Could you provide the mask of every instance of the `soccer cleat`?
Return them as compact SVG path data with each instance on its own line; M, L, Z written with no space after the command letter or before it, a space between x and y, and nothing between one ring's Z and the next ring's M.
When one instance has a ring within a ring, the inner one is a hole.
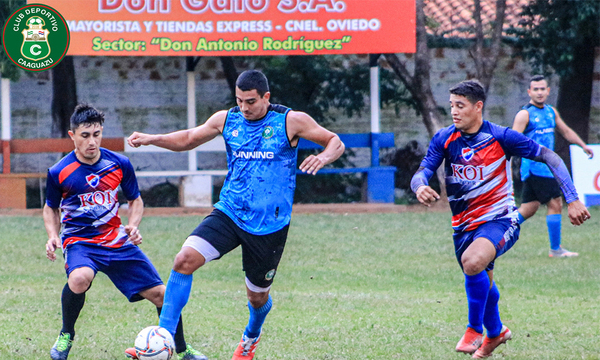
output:
M254 358L255 353L257 345L261 338L262 332L258 337L254 338L249 338L245 335L243 335L241 340L233 355L232 360L250 360Z
M462 338L458 342L455 351L467 354L472 354L481 346L483 339L483 335L477 332L473 329L468 326L466 331Z
M128 359L132 359L137 360L138 358L136 353L135 348L128 348L125 350L125 354Z
M505 326L503 326L501 332L498 336L493 338L489 338L485 336L483 343L479 349L474 353L472 358L486 358L492 356L492 352L500 345L506 342L512 338L512 334L510 330Z
M554 258L574 257L578 256L579 254L578 253L569 251L561 247L557 250L554 250L550 249L549 252L549 257Z
M181 353L178 353L179 359L182 360L208 360L208 358L199 351L196 350L189 345L187 345L187 347L185 351Z
M67 360L69 352L72 346L72 342L70 334L65 333L61 333L58 337L50 352L50 356L52 360Z

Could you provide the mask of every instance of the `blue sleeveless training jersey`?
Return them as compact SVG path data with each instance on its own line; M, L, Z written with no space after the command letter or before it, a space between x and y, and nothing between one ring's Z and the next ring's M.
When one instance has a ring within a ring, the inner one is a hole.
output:
M46 193L46 204L51 208L60 208L62 212L62 227L61 236L64 250L68 245L78 242L84 242L112 248L117 248L127 244L132 245L125 231L118 213L119 205L117 194L120 185L127 200L134 200L140 196L137 181L133 167L128 158L122 155L100 147L101 154L100 158L95 164L91 165L80 162L73 151L64 157L48 170Z
M554 150L554 136L556 123L555 119L556 115L552 106L545 104L543 108L536 107L535 105L529 103L521 108L525 110L529 113L529 121L527 126L523 133L537 143L551 150ZM530 174L542 177L553 177L552 173L546 164L523 158L521 164L521 181L526 180Z
M286 131L286 118L290 109L284 106L271 104L263 119L250 121L244 118L238 106L228 111L223 131L223 135L226 145L228 166L229 170L220 194L220 200L215 207L229 216L240 228L252 234L263 235L280 230L290 222L295 188L295 177L297 162L297 148L291 146Z

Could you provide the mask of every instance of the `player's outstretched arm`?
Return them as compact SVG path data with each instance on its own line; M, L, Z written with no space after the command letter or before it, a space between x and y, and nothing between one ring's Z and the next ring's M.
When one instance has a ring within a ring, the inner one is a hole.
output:
M149 134L138 132L134 132L127 140L128 144L133 147L139 147L143 145L153 145L175 151L188 151L214 138L222 132L225 121L227 115L227 111L223 110L214 114L203 124L191 129L182 130L164 134Z
M48 236L48 240L46 244L46 254L48 259L52 261L56 260L56 255L55 251L62 246L60 236L59 238L60 224L60 210L57 208L52 208L46 205L45 205L43 209L43 217L44 223Z
M138 245L142 243L142 237L138 227L141 222L143 213L144 205L141 196L140 196L134 200L128 201L129 208L128 219L128 223L125 227L125 230L128 235L129 239L134 245Z
M590 159L593 158L593 150L581 139L577 133L568 126L561 117L559 113L555 109L556 119L555 117L557 131L571 144L575 144L581 147Z
M338 135L320 126L314 119L304 112L290 111L287 118L288 134L288 138L291 139L292 144L296 144L300 137L319 144L325 148L322 152L316 155L310 155L300 164L299 169L303 172L314 175L324 166L333 162L341 156L345 150L345 146Z

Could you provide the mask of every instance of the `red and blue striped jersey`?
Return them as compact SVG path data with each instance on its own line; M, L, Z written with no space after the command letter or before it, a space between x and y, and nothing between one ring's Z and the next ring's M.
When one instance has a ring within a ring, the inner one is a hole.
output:
M435 172L445 159L445 183L452 214L452 226L455 231L471 231L487 221L502 218L515 218L517 214L514 199L510 159L513 155L532 159L540 153L540 145L522 134L511 129L494 124L484 120L483 125L477 133L468 135L463 133L452 125L437 132L432 139L425 157L421 163L421 166Z
M46 204L51 208L60 208L62 212L61 222L62 226L61 235L64 250L67 245L82 241L108 247L117 248L130 243L118 213L119 205L117 194L120 185L127 200L134 200L139 197L140 193L132 164L126 156L101 148L101 157L93 166L78 161L74 151L64 157L48 170L46 193Z

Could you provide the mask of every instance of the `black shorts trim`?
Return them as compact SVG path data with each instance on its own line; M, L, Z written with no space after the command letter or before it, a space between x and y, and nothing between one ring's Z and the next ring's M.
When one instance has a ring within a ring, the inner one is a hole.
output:
M197 236L203 239L213 246L219 253L219 258L241 245L242 249L242 255L243 269L247 277L254 286L265 288L271 286L279 263L283 253L289 228L289 224L276 232L264 235L255 235L247 232L242 229L222 211L214 209L210 215L206 217L190 235Z

